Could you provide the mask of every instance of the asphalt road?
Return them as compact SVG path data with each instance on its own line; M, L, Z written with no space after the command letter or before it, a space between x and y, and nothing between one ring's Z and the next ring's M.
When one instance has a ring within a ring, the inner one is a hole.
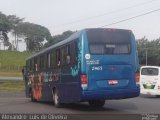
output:
M27 98L25 98L24 93L0 93L0 113L33 113L45 113L47 114L52 113L57 114L61 113L66 114L94 114L92 115L99 114L112 114L110 115L119 114L149 114L160 114L160 98L157 98L153 96L142 96L135 98L119 100L107 100L105 106L102 108L92 108L86 103L73 104L67 105L62 108L55 108L53 104L52 103L32 102Z

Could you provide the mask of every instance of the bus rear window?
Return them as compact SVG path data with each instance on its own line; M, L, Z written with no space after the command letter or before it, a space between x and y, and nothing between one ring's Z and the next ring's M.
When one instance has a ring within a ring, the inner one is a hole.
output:
M156 68L142 68L141 73L141 75L147 75L154 76L159 74L159 70Z
M92 30L92 29L87 31L87 36L89 43L89 49L91 54L129 54L131 51L131 32L126 30L113 30L111 31L107 29L94 29Z
M91 54L126 54L130 53L130 44L90 44L90 50Z

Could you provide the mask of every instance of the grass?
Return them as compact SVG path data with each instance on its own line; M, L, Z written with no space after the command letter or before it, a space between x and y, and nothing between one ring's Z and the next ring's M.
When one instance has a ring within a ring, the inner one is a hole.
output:
M11 51L0 51L0 62L1 66L23 66L25 63L25 59L31 55L29 52L25 52Z
M9 51L0 51L0 72L20 72L22 68L22 66L26 65L25 64L26 59L32 54L28 52Z
M24 81L20 81L16 80L18 81L8 80L1 80L0 83L0 92L19 92L24 91L25 87L24 86Z

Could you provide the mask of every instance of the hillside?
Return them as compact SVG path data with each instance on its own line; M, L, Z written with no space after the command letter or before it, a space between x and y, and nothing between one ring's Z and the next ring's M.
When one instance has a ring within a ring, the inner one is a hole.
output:
M32 54L28 52L24 52L10 51L0 51L0 72L13 72L20 71L21 68L23 68L21 67L25 65L25 62L26 58L30 56Z

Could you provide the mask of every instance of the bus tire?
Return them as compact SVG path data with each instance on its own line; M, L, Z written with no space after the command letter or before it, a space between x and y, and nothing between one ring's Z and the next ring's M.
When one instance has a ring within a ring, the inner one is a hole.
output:
M105 100L91 100L87 102L90 103L88 104L92 107L103 107L105 103Z
M160 95L156 95L157 98L160 98Z
M53 99L54 105L57 109L58 108L62 107L62 105L59 101L59 94L57 89L54 89L53 92Z

